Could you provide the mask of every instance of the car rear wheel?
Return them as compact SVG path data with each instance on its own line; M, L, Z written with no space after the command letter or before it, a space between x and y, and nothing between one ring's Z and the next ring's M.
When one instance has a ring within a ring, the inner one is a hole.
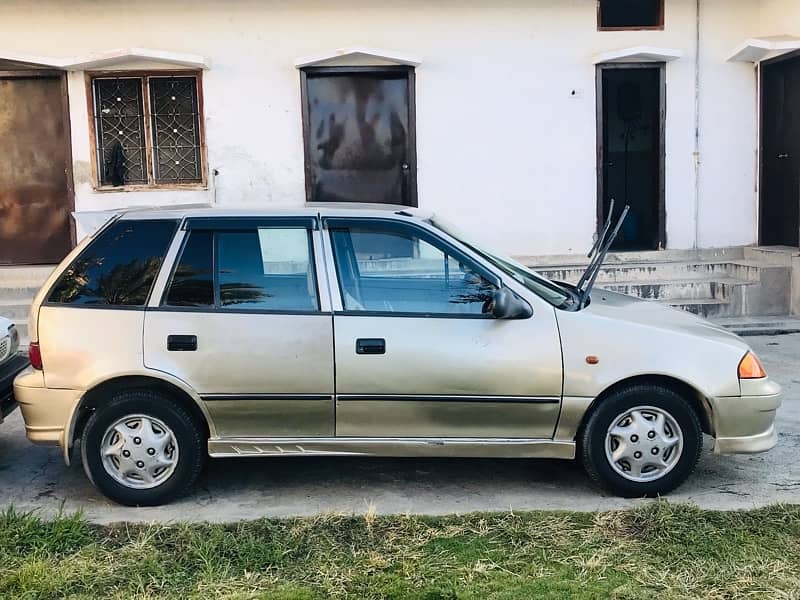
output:
M149 506L163 504L185 493L194 482L202 469L205 457L200 427L186 411L167 397L150 390L133 390L119 393L95 410L87 422L83 432L81 447L83 465L88 477L103 494L118 503L128 505Z
M672 389L656 385L640 384L621 389L602 399L592 411L579 435L580 456L586 471L595 482L613 493L626 497L639 497L663 495L675 489L687 479L697 464L702 447L702 429L696 413L684 398Z

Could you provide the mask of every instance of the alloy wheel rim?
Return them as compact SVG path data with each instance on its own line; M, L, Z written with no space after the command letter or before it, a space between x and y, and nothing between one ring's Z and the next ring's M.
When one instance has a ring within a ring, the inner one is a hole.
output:
M652 406L638 406L622 413L613 420L607 431L605 442L605 451L608 462L616 473L628 480L639 483L652 481L662 478L674 468L682 455L683 447L683 432L674 417L666 411Z
M140 489L151 489L162 484L172 476L178 464L179 450L174 432L160 420L151 416L139 414L133 414L120 418L108 427L103 435L100 452L104 469L115 481L129 488Z

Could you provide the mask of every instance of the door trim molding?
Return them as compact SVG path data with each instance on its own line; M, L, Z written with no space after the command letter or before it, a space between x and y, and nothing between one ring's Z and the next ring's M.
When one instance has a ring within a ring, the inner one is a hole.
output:
M337 401L422 401L451 403L468 402L505 403L557 404L561 402L560 398L554 397L511 396L491 395L404 395L382 394L338 394L336 397Z
M460 457L513 458L546 458L575 459L575 441L554 441L550 439L504 438L388 438L338 437L334 438L213 438L208 441L208 454L214 458L234 457L361 456L406 457Z
M212 401L284 401L288 400L309 401L330 401L334 398L332 394L295 394L291 393L277 394L226 394L204 394L199 397L205 402Z

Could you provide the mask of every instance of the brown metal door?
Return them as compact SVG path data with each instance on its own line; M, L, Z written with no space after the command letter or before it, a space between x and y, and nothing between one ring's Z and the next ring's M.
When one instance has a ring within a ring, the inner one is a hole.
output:
M317 68L303 71L307 200L312 201L336 201L369 202L416 205L413 99L413 70L404 68L369 68L355 69Z
M760 222L760 243L764 245L777 245L798 246L800 242L800 57L764 65L762 73L762 124Z
M72 209L72 198L69 172L70 164L66 103L63 76L51 76L0 74L0 264L45 264L58 263L71 250L72 242L69 214Z

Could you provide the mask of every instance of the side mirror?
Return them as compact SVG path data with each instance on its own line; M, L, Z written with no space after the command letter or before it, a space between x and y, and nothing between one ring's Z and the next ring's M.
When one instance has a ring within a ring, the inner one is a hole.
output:
M496 319L525 319L530 317L534 314L529 304L508 288L500 287L494 293L488 310Z

